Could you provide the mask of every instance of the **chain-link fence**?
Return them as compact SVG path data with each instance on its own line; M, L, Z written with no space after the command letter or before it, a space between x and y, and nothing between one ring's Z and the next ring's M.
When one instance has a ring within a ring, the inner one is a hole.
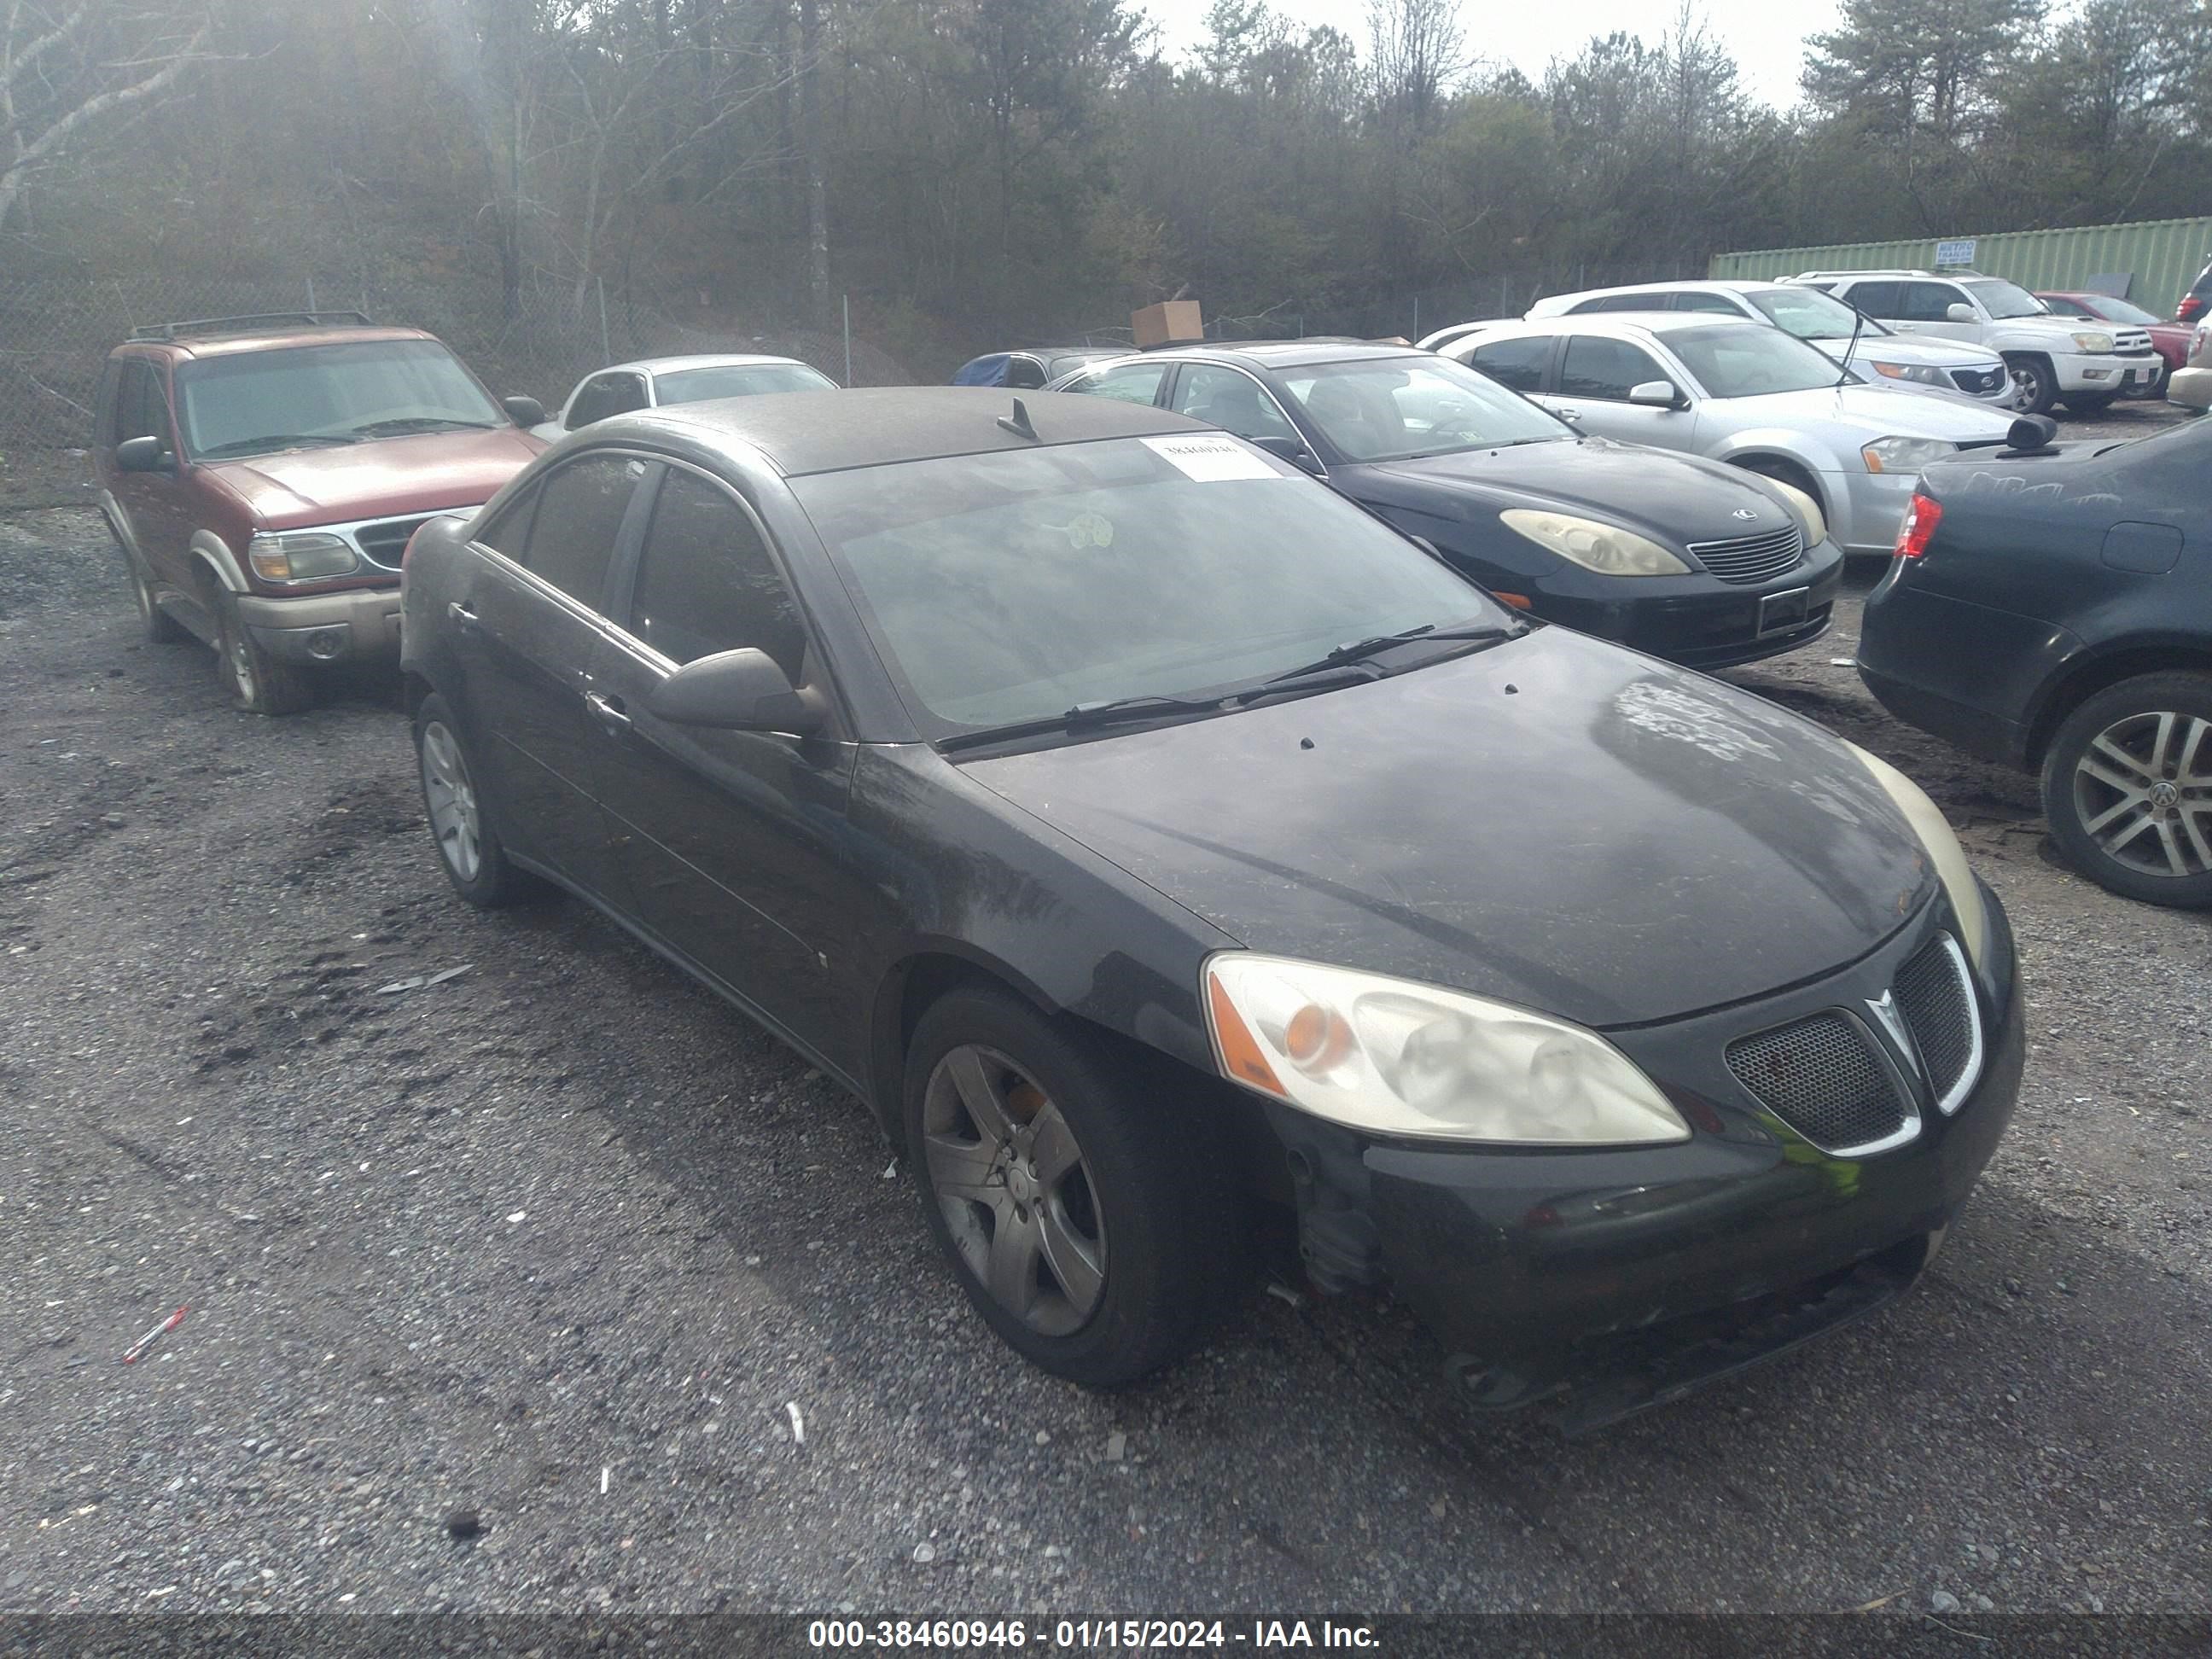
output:
M472 277L332 289L307 281L147 276L108 278L56 270L9 274L0 269L0 507L56 505L85 499L96 390L106 356L135 328L194 319L356 308L376 321L426 328L458 352L496 395L528 394L555 410L580 378L615 361L695 352L757 351L799 357L843 385L905 384L911 379L901 363L869 343L830 332L786 330L757 335L674 319L655 307L598 284L527 283L510 306L497 284Z

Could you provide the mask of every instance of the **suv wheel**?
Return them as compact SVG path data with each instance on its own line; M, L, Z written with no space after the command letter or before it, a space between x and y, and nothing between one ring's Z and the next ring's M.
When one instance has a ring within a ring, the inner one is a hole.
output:
M487 822L483 795L458 732L458 724L441 695L427 696L416 714L414 732L426 812L441 866L455 890L471 904L485 908L502 908L530 896L540 887L536 878L509 863L497 834Z
M2047 414L2056 400L2055 376L2047 359L2030 355L2007 356L2006 363L2013 384L2015 410L2026 414Z
M1194 1132L1187 1092L1071 1025L1053 1024L1012 997L989 989L951 991L922 1016L908 1054L903 1109L907 1149L929 1225L970 1302L1000 1338L1037 1367L1088 1389L1124 1386L1171 1362L1206 1335L1240 1281L1233 1205L1218 1188L1224 1159L1209 1134Z
M2178 672L2145 675L2123 682L2089 698L2059 726L2045 760L2041 783L2045 812L2054 837L2074 866L2110 890L2145 902L2185 908L2212 907L2212 675Z
M138 557L125 548L124 554L143 634L150 642L160 644L179 643L191 637L190 631L159 605L153 592L150 580Z
M296 713L312 704L312 688L302 671L273 659L252 637L239 611L234 595L210 577L204 579L208 601L216 623L218 669L236 707L244 711L271 716Z

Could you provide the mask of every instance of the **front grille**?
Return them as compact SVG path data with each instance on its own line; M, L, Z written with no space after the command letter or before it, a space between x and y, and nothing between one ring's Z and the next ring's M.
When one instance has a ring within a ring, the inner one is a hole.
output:
M352 533L363 555L373 562L387 569L398 570L407 543L416 530L435 514L377 522L358 526Z
M1955 385L1961 391L1975 396L1987 395L2001 389L2008 383L2008 373L2002 366L1984 371L1968 369L1955 369L1950 372Z
M2151 338L2148 332L2141 330L2117 331L2115 335L2115 349L2117 355L2130 356L2148 355L2153 353Z
M1756 536L1711 542L1689 544L1689 549L1707 571L1723 581L1738 584L1757 583L1784 574L1802 562L1803 552L1802 532L1795 526Z
M1727 1062L1738 1080L1770 1110L1815 1146L1832 1152L1865 1147L1890 1139L1906 1127L1910 1112L1857 1026L1838 1012L1825 1012L1735 1042L1726 1049Z
M1948 934L1937 934L1899 970L1893 987L1894 1000L1919 1049L1930 1091L1943 1111L1953 1111L1972 1085L1979 1059L1979 1031L1978 1014L1962 953Z

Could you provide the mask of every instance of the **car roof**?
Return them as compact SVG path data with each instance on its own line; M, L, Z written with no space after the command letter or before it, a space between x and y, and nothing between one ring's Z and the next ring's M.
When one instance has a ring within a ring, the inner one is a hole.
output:
M1136 436L1212 430L1202 423L1154 407L1097 397L980 387L929 386L824 391L690 403L609 418L586 429L599 440L646 439L672 428L710 446L733 441L759 451L785 477L917 460ZM1038 434L1035 440L1000 425L1020 403Z
M780 365L810 366L799 359L770 354L745 353L708 354L659 356L611 364L583 377L587 380L599 374L617 372L642 372L656 375L694 368Z
M1285 369L1327 363L1403 356L1434 356L1417 347L1357 340L1344 337L1309 337L1293 340L1186 343L1167 345L1130 355L1147 360L1165 359L1202 361L1209 357L1249 360L1270 369Z
M1610 312L1554 315L1499 323L1497 331L1502 334L1512 331L1601 331L1609 328L1625 328L1630 331L1661 335L1723 327L1741 328L1748 320L1740 316L1707 312Z
M179 360L208 358L307 346L404 340L435 340L435 337L421 329L394 325L301 325L196 336L186 332L167 339L136 338L124 343L135 350L156 352Z
M1717 279L1679 279L1626 284L1543 296L1536 304L1541 305L1575 302L1621 294L1644 293L1699 292L1718 290L1741 293L1787 285L1772 280Z

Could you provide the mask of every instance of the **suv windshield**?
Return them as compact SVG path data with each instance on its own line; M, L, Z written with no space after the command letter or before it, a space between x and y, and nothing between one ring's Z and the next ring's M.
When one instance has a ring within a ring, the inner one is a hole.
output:
M1856 327L1863 338L1881 336L1891 331L1872 319L1863 319L1853 307L1808 286L1753 290L1745 296L1779 328L1802 339L1849 339Z
M1476 623L1510 630L1510 615L1445 566L1333 492L1223 434L1194 432L902 463L795 478L791 485L868 611L876 639L918 722L938 736L1059 715L1083 703L1240 690L1307 665L1340 645L1425 626Z
M803 364L716 365L659 374L653 377L658 402L663 405L769 393L836 389L834 380Z
M444 345L431 340L386 340L287 348L197 360L176 371L182 438L188 455L203 459L233 458L311 444L335 444L410 433L503 425L507 417Z
M2030 293L2014 283L2000 279L1981 279L1963 283L1963 286L1976 295L1992 318L2000 319L2046 314L2047 308Z
M1711 398L1731 398L1814 389L1836 385L1840 373L1836 363L1820 351L1780 329L1748 324L1682 329L1663 332L1663 340Z
M1577 434L1553 416L1492 380L1453 361L1421 354L1281 369L1277 375L1327 439L1351 461L1379 461L1571 438Z

